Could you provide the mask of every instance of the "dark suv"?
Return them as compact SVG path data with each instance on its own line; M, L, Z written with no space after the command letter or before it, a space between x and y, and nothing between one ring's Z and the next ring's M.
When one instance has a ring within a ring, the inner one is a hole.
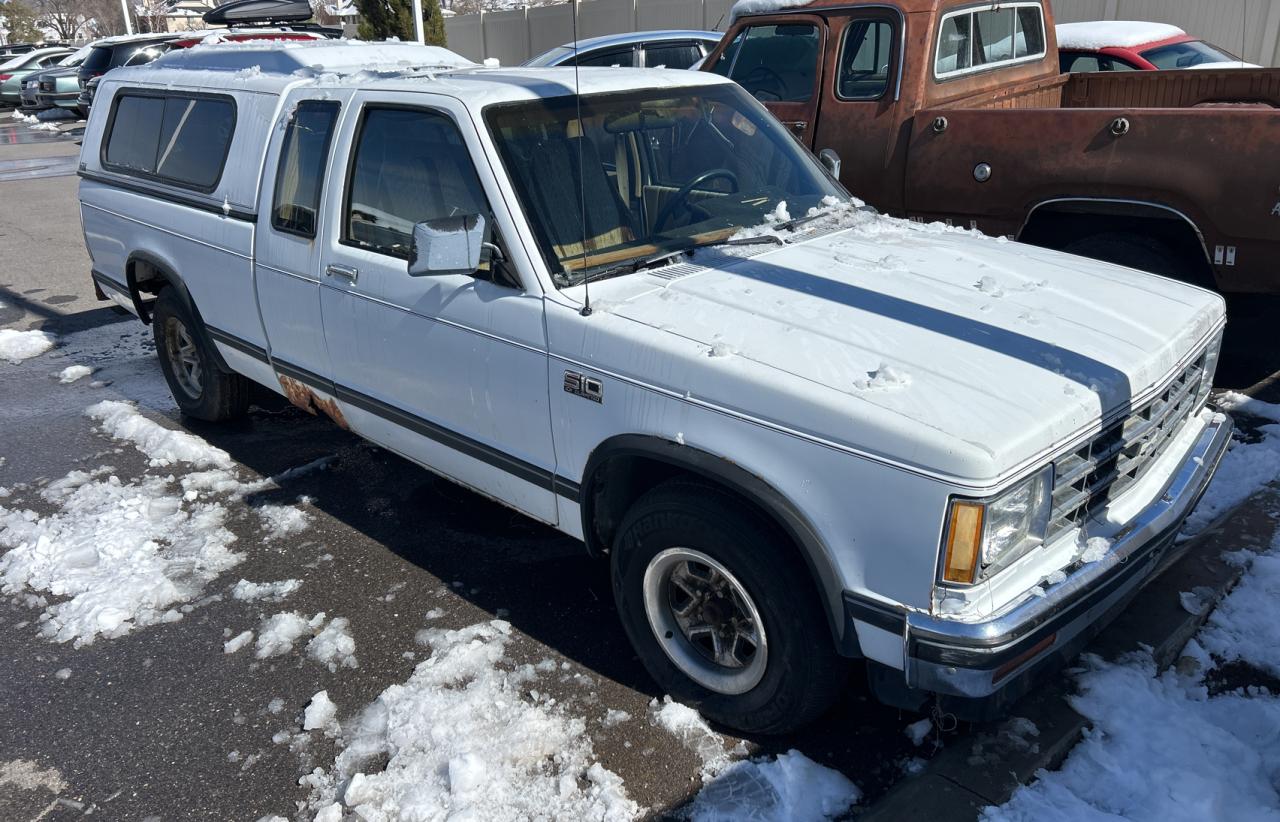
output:
M107 38L94 45L88 56L79 66L78 78L82 88L89 80L100 76L112 69L128 65L137 65L149 62L162 54L170 48L177 35L166 34L146 37L129 37Z

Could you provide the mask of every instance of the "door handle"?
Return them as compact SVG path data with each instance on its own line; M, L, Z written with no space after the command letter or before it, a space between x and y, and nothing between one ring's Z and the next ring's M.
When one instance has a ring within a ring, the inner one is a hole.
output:
M359 273L357 268L349 266L337 264L328 264L325 270L326 275L330 277L346 279L352 284L357 283Z

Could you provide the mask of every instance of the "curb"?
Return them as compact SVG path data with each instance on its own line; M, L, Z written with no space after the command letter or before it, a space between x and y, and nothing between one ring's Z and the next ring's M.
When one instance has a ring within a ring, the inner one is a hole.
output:
M1046 681L1041 689L1015 704L1010 721L974 726L975 733L951 740L951 745L934 757L920 774L901 781L856 819L860 822L894 822L905 819L929 819L933 822L973 822L987 806L1005 804L1017 788L1033 779L1039 769L1052 770L1061 764L1090 723L1071 708L1066 698L1072 691L1072 679L1066 675ZM1221 558L1223 551L1267 547L1276 529L1275 511L1280 500L1280 489L1269 488L1258 493L1197 536L1181 558L1159 574L1085 650L1111 660L1138 649L1149 649L1159 671L1175 664L1182 648L1198 631L1215 606L1234 586L1245 570L1228 564ZM1198 588L1212 589L1194 614L1185 610L1179 594ZM1015 732L1009 725L1014 716L1034 723L1037 733Z

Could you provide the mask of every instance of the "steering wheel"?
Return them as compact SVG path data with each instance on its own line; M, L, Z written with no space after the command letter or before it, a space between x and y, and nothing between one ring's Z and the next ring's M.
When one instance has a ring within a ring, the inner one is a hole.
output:
M729 181L732 185L734 194L739 191L739 182L735 173L726 168L710 169L699 175L682 186L668 201L654 222L653 233L660 233L679 207L686 205L687 198L694 189L714 179L723 178Z
M786 95L787 83L776 71L765 65L758 65L747 73L739 83L758 99L764 99L758 96L762 93L770 95L777 101L782 101ZM761 79L752 80L757 74L761 75ZM769 83L776 87L776 91L768 87Z

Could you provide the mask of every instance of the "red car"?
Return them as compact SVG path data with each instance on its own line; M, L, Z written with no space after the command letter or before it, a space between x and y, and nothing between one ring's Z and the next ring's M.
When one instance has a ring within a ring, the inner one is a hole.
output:
M1199 68L1256 67L1221 48L1191 36L1181 29L1167 24L1131 21L1095 21L1056 25L1061 72L1138 71Z

